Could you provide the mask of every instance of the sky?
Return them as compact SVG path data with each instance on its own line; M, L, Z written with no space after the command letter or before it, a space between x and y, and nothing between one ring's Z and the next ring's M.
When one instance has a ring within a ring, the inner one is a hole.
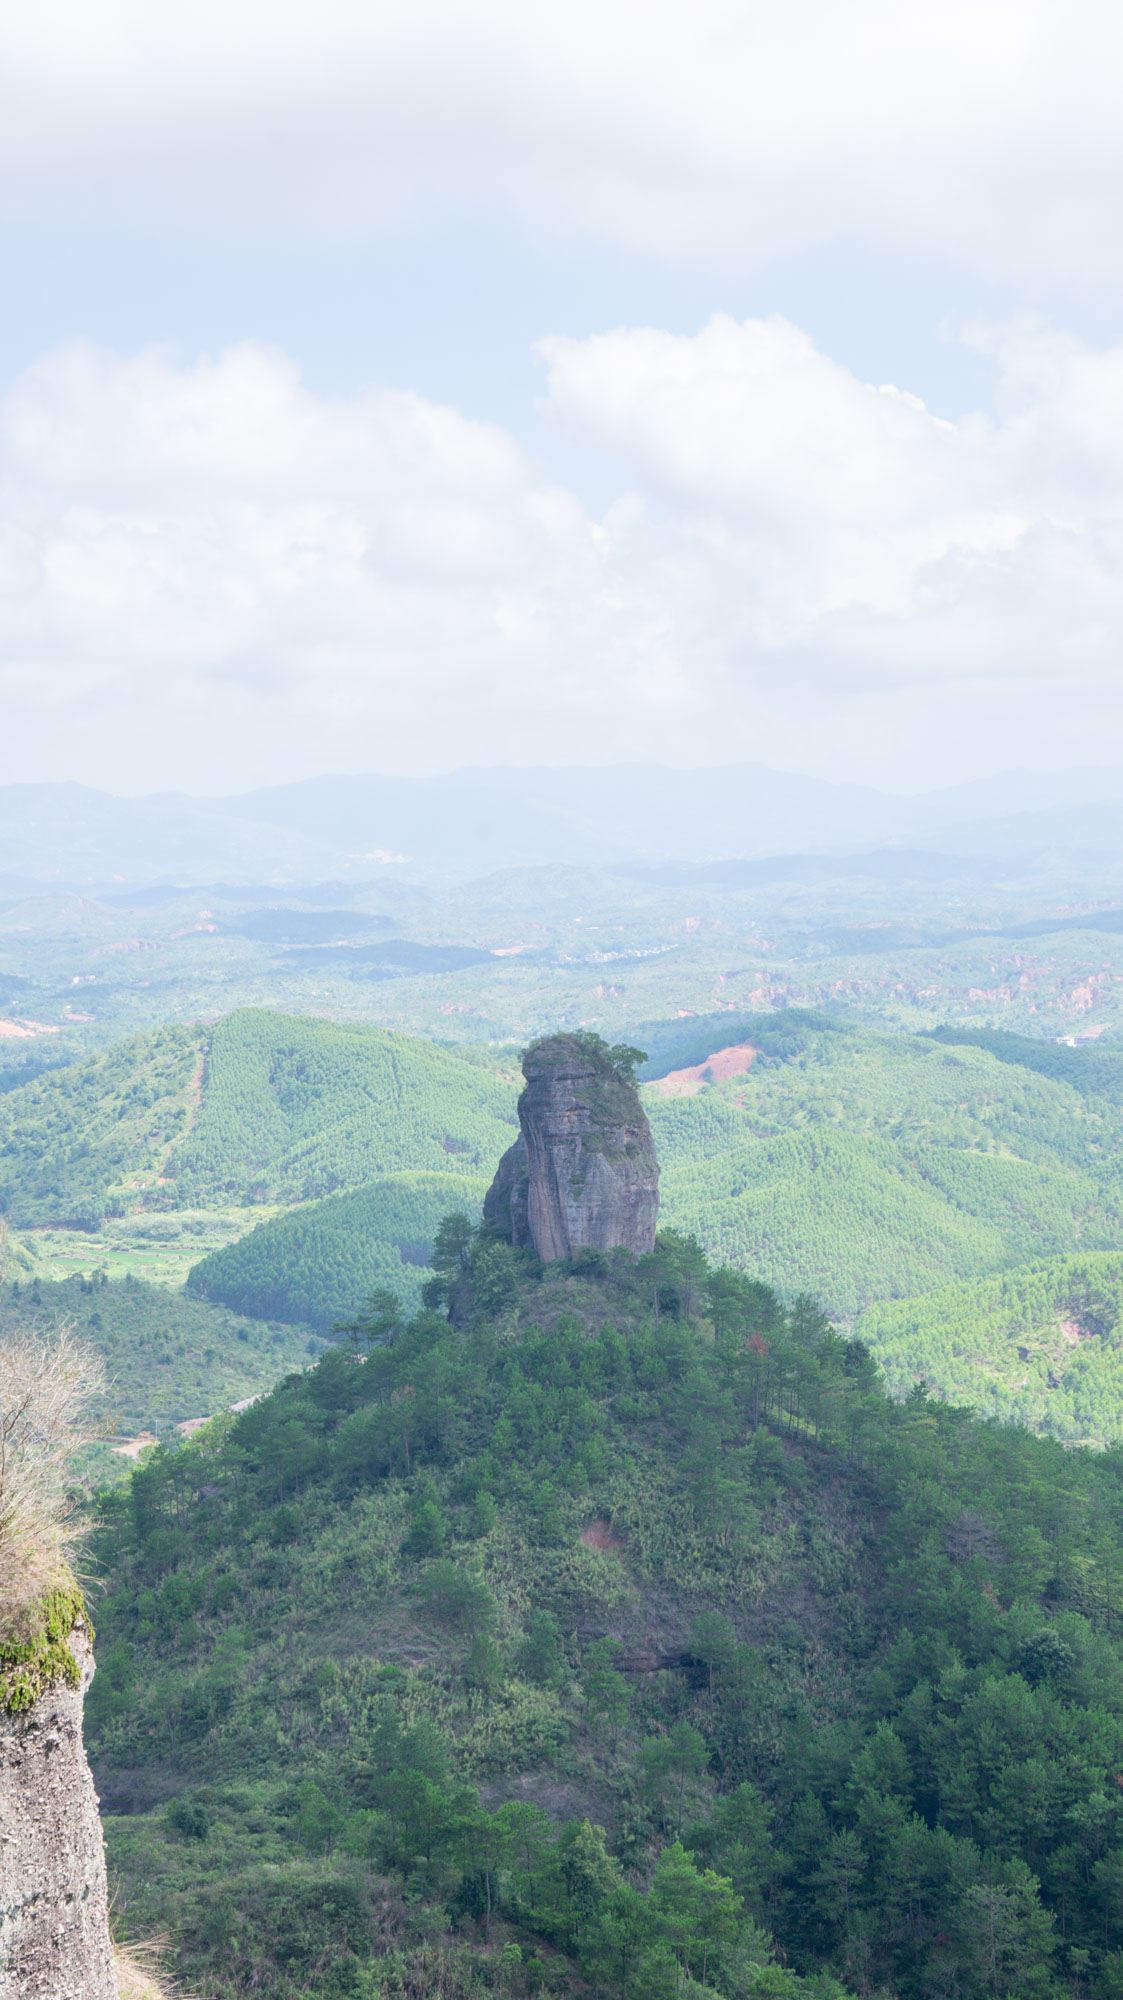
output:
M878 0L665 0L399 1L200 0L185 10L134 0L43 0L7 24L0 87L0 783L70 779L117 791L218 793L337 771L433 772L466 764L761 763L911 793L997 771L1123 763L1123 15L1097 0L944 0L939 9Z

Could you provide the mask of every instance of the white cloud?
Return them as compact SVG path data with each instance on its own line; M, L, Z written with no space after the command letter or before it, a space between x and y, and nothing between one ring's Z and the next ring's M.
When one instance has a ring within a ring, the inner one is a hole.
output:
M343 404L310 396L284 356L245 346L183 370L155 352L126 361L79 347L43 362L17 385L0 410L0 599L4 604L0 694L8 703L9 755L18 754L17 708L40 713L37 734L47 754L78 718L85 742L114 736L107 705L151 714L162 739L144 751L154 779L192 758L231 772L260 747L266 761L353 758L358 727L392 762L455 758L465 730L502 735L504 710L520 704L529 725L551 701L574 716L603 707L606 664L624 684L633 670L636 625L604 595L602 548L576 502L533 469L505 433L401 391L373 391Z
M715 320L690 339L642 329L543 344L552 417L625 466L627 493L595 522L500 430L397 390L332 401L310 394L285 356L248 346L183 369L158 352L126 360L79 347L40 362L0 404L0 702L5 718L0 780L28 774L19 743L41 743L40 775L65 769L136 790L167 782L212 789L327 768L423 769L473 762L745 757L917 785L1013 763L1123 757L1123 347L1098 352L1031 324L974 332L998 369L997 415L943 422L907 393L861 383L787 322Z
M207 0L180 9L140 0L42 0L7 21L0 98L0 194L9 215L96 213L111 219L323 233L365 226L420 195L462 203L479 196L515 203L536 219L658 252L712 250L749 259L835 239L882 244L1038 278L1119 278L1123 255L1116 221L1123 187L1123 126L1118 116L1123 17L1104 0L1074 10L1059 0L945 0L933 7L893 0L768 0L748 7L725 0L593 0L529 7L506 0L417 0L397 9L351 0Z

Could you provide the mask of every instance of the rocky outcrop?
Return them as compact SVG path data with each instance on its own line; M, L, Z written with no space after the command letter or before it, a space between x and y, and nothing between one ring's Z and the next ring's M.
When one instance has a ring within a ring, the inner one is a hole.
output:
M529 1177L526 1143L520 1132L520 1137L502 1157L484 1201L483 1220L519 1248L531 1243L528 1209Z
M520 1138L502 1159L484 1205L484 1220L517 1246L530 1245L546 1263L570 1257L586 1247L604 1250L623 1247L640 1256L653 1250L658 1208L658 1167L649 1125L629 1070L597 1036L561 1034L536 1042L523 1055L526 1086L519 1101Z
M89 1628L81 1617L65 1639L66 1672L25 1707L0 1707L0 2000L119 2000L109 1934L105 1862L98 1804L82 1741L83 1696L94 1671Z

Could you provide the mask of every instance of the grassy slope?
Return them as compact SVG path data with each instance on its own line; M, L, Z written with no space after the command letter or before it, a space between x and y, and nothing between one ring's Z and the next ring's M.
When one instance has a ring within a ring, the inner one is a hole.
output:
M591 1911L624 1880L642 1897L675 1833L735 1883L752 1918L779 1936L791 1974L827 1970L860 1990L979 2000L996 1991L1052 2000L1070 1987L1112 2000L1123 1933L1117 1889L1123 1827L1111 1800L1123 1747L1123 1654L1117 1630L1119 1467L931 1406L887 1407L857 1356L811 1321L785 1328L759 1294L736 1300L663 1268L663 1320L649 1321L650 1274L623 1269L598 1281L555 1271L458 1335L431 1322L362 1368L337 1354L186 1457L156 1464L106 1518L100 1668L90 1698L90 1735L114 1864L133 1923L173 1927L180 1972L213 1995L297 1996L602 1990L650 1999L674 1988L601 1957ZM484 1946L483 1845L465 1784L563 1822L587 1816L605 1828L621 1875L596 1867L580 1895L576 1853L559 1869L549 1827L496 1864L491 1948ZM714 1952L708 1983L728 2000L796 1990L746 1953ZM529 1642L543 1612L555 1620L547 1665ZM692 1328L669 1320L668 1279L679 1308L709 1313ZM997 1919L1007 1939L997 1975L985 1948ZM1038 1894L1065 1924L1042 1924Z
M236 1242L196 1263L188 1279L188 1290L197 1297L221 1300L236 1310L256 1316L305 1322L325 1332L334 1322L349 1318L375 1289L395 1290L412 1312L418 1307L434 1236L441 1217L457 1209L478 1220L488 1181L467 1175L409 1173L382 1177L365 1188L320 1202L262 1224Z

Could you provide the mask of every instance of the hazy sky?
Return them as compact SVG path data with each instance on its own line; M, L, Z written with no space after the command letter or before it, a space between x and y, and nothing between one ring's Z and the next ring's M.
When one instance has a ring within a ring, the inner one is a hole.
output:
M758 4L380 0L196 0L191 7L41 0L6 22L0 103L0 781L70 777L124 791L230 789L333 770L424 771L472 762L759 761L910 790L1010 767L1123 762L1123 18L1116 7L999 0L758 0Z

